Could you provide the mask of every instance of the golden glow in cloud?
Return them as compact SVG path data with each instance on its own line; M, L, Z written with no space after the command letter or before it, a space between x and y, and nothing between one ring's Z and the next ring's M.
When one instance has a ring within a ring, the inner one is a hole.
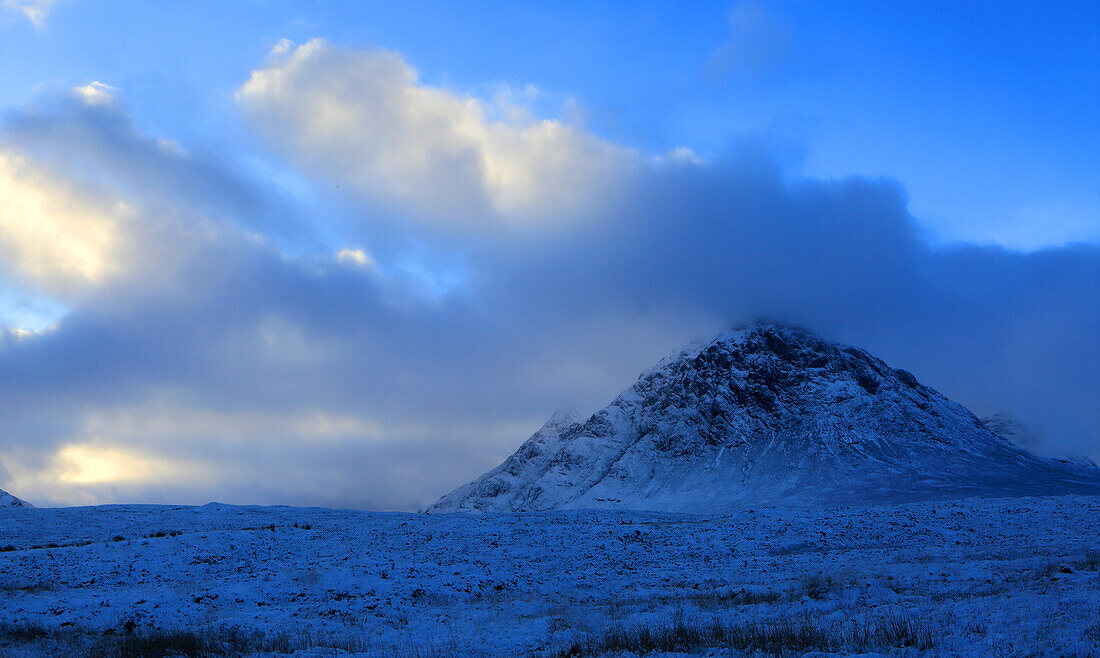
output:
M7 485L41 504L94 505L117 501L121 491L139 491L145 487L186 483L194 485L208 482L212 472L191 461L165 458L149 452L99 439L90 438L76 440L60 447L42 461L35 459L27 460L24 452L0 453L0 467L14 475Z
M84 194L36 169L17 155L0 150L0 240L0 260L18 273L55 292L68 292L77 287L101 283L122 271L123 255L129 246L123 228L135 212L123 202L105 203Z
M351 51L315 40L295 48L285 40L272 51L267 67L254 71L236 97L261 130L291 158L316 175L342 183L357 194L390 202L458 228L473 228L487 224L543 225L584 215L606 200L641 159L635 151L616 146L556 119L537 119L509 93L488 101L425 85L399 54L385 50Z
M132 483L153 482L172 477L176 469L166 460L145 456L117 448L87 444L66 446L57 453L58 477L61 483L74 484L90 484L128 482Z

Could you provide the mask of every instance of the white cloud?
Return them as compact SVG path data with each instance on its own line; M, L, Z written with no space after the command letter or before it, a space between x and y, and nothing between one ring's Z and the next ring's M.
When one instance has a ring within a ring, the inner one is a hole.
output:
M0 260L23 276L48 289L63 292L89 284L98 284L122 272L129 245L125 227L135 213L126 203L95 198L42 172L18 155L0 149L0 196L4 201L0 206Z
M399 54L385 50L349 51L315 40L296 48L283 41L273 50L267 67L256 70L236 94L239 102L280 150L312 173L370 199L379 199L460 228L491 224L544 224L548 220L567 221L595 210L637 162L637 153L604 141L559 120L534 118L519 101L538 92L532 87L517 93L498 93L492 102L424 85Z
M352 264L364 267L369 267L373 265L373 260L368 256L364 250L358 249L344 248L337 253L336 258L337 262L345 264Z
M31 329L14 315L10 295L47 294L53 302L73 308L74 295L95 294L106 286L151 289L158 286L176 287L180 273L206 250L255 236L262 242L271 236L258 229L284 229L296 237L303 234L293 206L247 178L235 176L225 164L207 154L193 155L177 141L144 134L137 129L113 87L97 81L71 89L23 111L8 112L0 136L0 273L12 290L0 289L0 321Z
M73 91L84 103L94 106L110 106L116 102L116 96L117 88L97 81L93 81L85 86L74 87Z
M11 337L12 337L17 341L26 339L36 335L36 332L20 328L15 328L6 330Z
M56 0L1 0L0 7L6 10L21 13L38 29L44 27L46 18L52 6Z

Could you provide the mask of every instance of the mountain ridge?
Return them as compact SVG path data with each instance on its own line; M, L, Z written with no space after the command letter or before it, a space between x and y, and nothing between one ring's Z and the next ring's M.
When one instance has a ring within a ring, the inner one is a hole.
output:
M605 507L665 511L712 512L763 504L835 504L972 495L1024 494L1034 492L1100 493L1100 470L1033 456L989 429L973 413L919 382L910 372L893 368L858 347L830 343L800 327L770 322L732 329L711 340L678 351L660 361L606 407L583 420L556 415L499 466L443 497L427 511L493 512Z

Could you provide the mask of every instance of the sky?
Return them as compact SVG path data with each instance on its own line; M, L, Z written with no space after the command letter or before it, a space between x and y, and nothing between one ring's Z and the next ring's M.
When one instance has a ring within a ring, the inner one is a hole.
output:
M415 510L498 463L557 410L597 411L667 352L757 317L778 318L865 348L981 414L1007 413L1027 425L1040 454L1100 456L1100 60L1096 3L830 3L807 0L674 3L373 2L0 0L0 397L0 487L39 505L224 502Z

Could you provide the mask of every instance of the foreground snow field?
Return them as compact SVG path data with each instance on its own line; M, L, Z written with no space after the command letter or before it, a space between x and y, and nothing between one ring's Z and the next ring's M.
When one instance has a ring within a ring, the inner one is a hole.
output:
M765 509L719 517L604 511L471 516L379 513L294 508L125 506L0 510L0 654L123 653L135 637L160 648L222 647L247 653L293 651L314 656L346 651L371 655L558 655L571 649L591 653L653 646L726 656L732 647L763 646L765 650L996 655L1100 655L1100 497L971 499L889 506L800 511Z

